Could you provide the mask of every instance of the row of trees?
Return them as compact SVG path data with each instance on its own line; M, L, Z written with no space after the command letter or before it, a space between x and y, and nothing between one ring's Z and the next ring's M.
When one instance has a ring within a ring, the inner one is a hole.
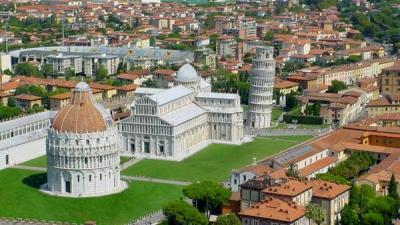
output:
M361 224L366 225L379 225L392 224L393 219L397 218L398 214L397 210L399 206L399 197L397 193L397 184L395 180L394 175L392 175L389 186L389 195L382 197L376 197L375 192L369 185L353 186L350 193L350 199L349 204L344 207L341 213L341 225L357 225Z
M313 63L312 62L312 66L326 67L338 66L341 65L354 63L359 62L362 60L361 56L352 55L345 59L346 58L341 58L334 60L336 61L330 62L317 61Z
M250 74L246 72L243 72L239 74L234 74L228 71L227 71L220 69L214 73L212 83L212 90L217 92L234 93L239 93L239 94L241 98L241 103L244 104L248 104L248 101L250 86L249 82L250 78Z

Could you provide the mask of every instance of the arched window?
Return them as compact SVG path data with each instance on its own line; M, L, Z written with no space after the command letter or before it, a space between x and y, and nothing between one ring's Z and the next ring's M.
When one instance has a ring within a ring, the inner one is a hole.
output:
M77 140L75 140L77 147L79 145L79 141Z
M80 182L80 175L77 175L77 182Z
M86 140L86 145L89 145L90 141L88 140Z
M102 174L100 174L100 180L102 180Z
M90 183L92 179L92 175L89 175L89 181Z

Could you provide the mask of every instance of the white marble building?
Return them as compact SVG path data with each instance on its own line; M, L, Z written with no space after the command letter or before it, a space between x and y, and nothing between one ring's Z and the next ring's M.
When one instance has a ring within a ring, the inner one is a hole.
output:
M48 180L47 187L47 191L58 195L75 197L98 196L114 193L120 190L120 170L119 166L120 158L120 151L118 147L118 134L111 117L105 109L94 101L90 88L87 83L81 82L75 88L72 95L70 104L61 109L55 117L51 127L48 132L46 151L48 160L47 173Z
M157 89L154 90L138 88L136 92L135 100L132 104L132 109L133 115L119 122L119 130L122 140L123 149L125 154L133 155L137 157L142 157L172 160L181 160L202 149L209 144L214 142L238 144L243 143L243 111L240 105L240 96L236 94L216 93L211 92L211 85L202 79L190 64L185 64L178 70L175 80L175 87L163 90Z
M22 117L7 121L0 122L0 170L41 156L45 154L45 141L47 134L47 129L51 126L51 121L55 114L53 110L39 113Z
M270 127L273 95L273 91L275 72L275 61L273 58L273 47L266 47L260 46L256 48L256 55L252 63L252 67L250 85L248 110L247 119L246 123L248 127L253 128L266 128Z

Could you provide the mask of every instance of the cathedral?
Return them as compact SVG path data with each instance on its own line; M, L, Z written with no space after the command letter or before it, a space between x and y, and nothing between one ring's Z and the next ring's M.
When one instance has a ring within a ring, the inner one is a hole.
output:
M135 99L131 107L132 115L118 123L118 128L122 141L123 154L127 154L142 158L149 158L171 160L179 161L199 151L211 143L217 143L240 144L243 142L243 111L240 104L240 96L237 94L217 93L211 92L211 85L201 78L193 67L187 63L182 66L176 74L174 86L170 89L138 88L135 94Z
M44 188L46 192L56 195L74 197L99 196L114 193L121 190L119 165L120 161L120 150L118 146L118 133L109 113L100 105L94 101L89 85L83 82L78 83L73 91L70 104L61 109L56 115L48 132L46 144L46 152L48 161L47 172L48 183Z

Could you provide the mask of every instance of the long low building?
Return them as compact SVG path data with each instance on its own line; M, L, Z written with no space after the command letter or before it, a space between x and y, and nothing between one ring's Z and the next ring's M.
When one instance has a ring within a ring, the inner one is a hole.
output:
M55 111L48 111L39 113L7 121L0 122L0 170L41 156L45 154L46 144L46 137L47 135L46 130L51 126L51 121L55 115Z
M132 48L112 47L98 46L100 47L77 46L55 46L51 47L41 47L17 50L10 52L12 61L12 64L34 60L43 63L47 63L53 65L53 73L63 75L67 67L75 71L75 73L82 73L88 76L94 76L99 64L103 65L107 70L109 74L115 74L117 71L118 65L121 61L126 64L128 70L139 67L144 68L149 68L154 65L178 64L181 65L187 60L194 60L194 53L189 51L183 51L167 49L153 48Z

